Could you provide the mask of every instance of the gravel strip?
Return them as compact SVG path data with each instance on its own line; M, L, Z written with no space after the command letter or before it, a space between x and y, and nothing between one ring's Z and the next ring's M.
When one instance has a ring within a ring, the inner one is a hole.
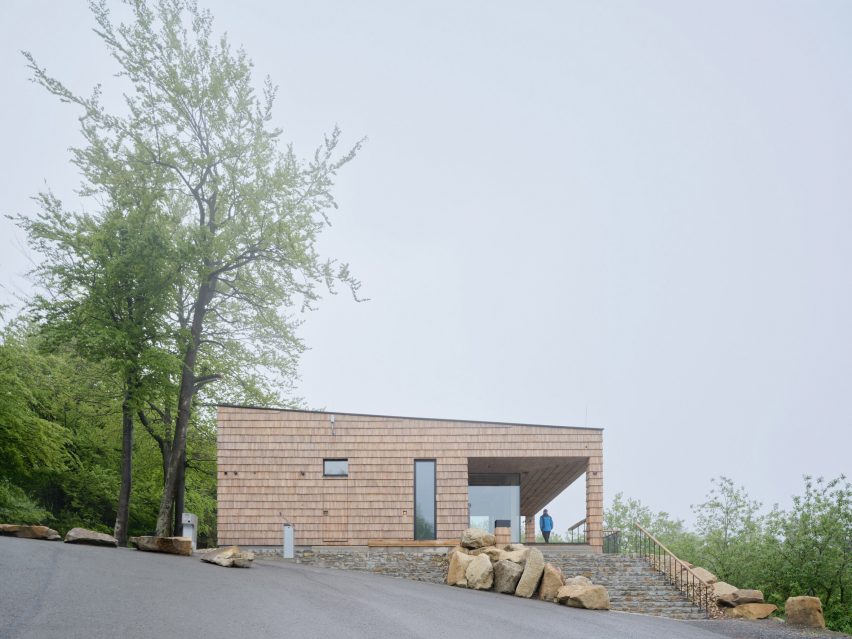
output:
M742 620L709 619L705 620L684 621L688 624L709 632L715 633L723 637L729 637L733 639L771 639L836 638L852 637L847 634L826 630L788 626L775 619L770 619L754 621Z

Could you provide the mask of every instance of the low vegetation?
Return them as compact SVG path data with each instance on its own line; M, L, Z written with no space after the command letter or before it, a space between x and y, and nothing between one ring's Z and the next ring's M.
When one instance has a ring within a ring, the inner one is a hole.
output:
M695 518L694 530L664 512L653 512L639 501L618 493L605 513L604 528L625 531L633 530L632 522L636 522L648 530L681 559L707 568L721 580L745 588L762 590L767 601L782 608L787 597L802 595L819 597L822 602L827 626L834 630L852 632L852 487L844 475L831 480L805 477L802 493L794 497L789 510L775 506L767 512L740 487L727 477L715 479L705 501L693 507ZM622 550L629 551L633 538L627 531L620 539Z

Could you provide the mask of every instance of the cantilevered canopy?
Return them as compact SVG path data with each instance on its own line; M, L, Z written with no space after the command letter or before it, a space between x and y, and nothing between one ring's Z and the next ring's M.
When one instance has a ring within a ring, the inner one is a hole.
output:
M518 474L520 478L520 509L523 514L538 512L569 486L587 470L588 457L469 457L468 462L468 474L500 474L505 473Z

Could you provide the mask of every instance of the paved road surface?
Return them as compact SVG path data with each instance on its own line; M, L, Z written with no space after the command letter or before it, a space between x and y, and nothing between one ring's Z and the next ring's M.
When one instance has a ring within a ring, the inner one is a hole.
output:
M251 569L227 569L202 563L199 559L59 543L0 537L0 639L89 638L225 638L229 639L278 637L338 639L363 637L400 639L409 638L519 639L532 637L592 639L720 639L719 635L679 621L613 612L587 611L499 594L471 591L365 573L317 568L273 561L259 562Z

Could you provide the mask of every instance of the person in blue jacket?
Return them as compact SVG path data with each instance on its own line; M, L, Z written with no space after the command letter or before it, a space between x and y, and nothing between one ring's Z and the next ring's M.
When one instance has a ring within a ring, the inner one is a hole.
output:
M544 509L542 516L540 517L539 526L545 541L545 543L549 543L549 539L551 532L553 529L553 520L548 513L547 509Z

